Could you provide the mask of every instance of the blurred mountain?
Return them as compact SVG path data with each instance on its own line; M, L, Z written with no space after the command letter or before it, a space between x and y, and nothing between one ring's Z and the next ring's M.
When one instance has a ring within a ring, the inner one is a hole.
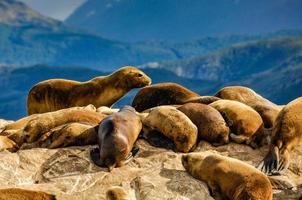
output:
M302 0L255 0L251 1L241 0L89 0L77 9L66 21L67 24L80 28L101 34L103 37L116 40L133 42L151 40L158 40L179 41L192 40L208 36L212 36L238 34L254 34L272 32L282 29L301 29L302 9Z

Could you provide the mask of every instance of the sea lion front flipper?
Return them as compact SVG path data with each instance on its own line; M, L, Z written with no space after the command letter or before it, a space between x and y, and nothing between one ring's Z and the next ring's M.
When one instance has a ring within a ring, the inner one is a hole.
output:
M220 112L222 116L226 122L229 127L232 127L234 123L233 122L229 117L226 112L222 111Z
M282 190L293 190L297 189L297 185L286 176L282 176L278 175L279 176L267 176L271 183L273 189Z
M95 148L91 150L90 153L91 160L92 160L94 164L100 167L102 167L102 164L100 159L100 155L99 148Z
M233 133L231 133L230 136L231 140L232 140L239 144L246 143L249 139L249 138L243 135L237 135Z
M213 182L211 181L209 181L208 184L212 198L213 196L215 200L224 200L223 196L220 194L222 194L219 186Z
M151 145L155 147L169 149L177 151L176 148L175 144L170 139L165 136L160 132L155 130L153 130L146 128L148 129L144 129L143 138Z

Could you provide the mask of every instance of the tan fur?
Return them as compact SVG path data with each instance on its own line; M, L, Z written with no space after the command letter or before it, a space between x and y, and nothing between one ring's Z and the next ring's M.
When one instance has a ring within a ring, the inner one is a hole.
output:
M182 104L184 103L188 100L199 96L198 94L180 85L175 83L161 83L142 88L136 95L133 100L132 105L138 112L141 112L150 108L162 105Z
M209 105L213 107L219 111L225 119L231 129L232 133L235 133L230 135L233 140L238 143L245 143L249 144L252 136L256 133L260 131L263 131L263 122L261 117L255 110L248 106L244 104L237 101L227 100L217 100ZM239 138L238 140L235 138Z
M107 117L100 123L98 131L99 157L100 158L95 159L92 156L92 160L98 165L102 167L108 167L110 172L114 167L120 167L126 162L129 155L133 148L134 143L135 143L142 128L142 123L139 116L136 114L135 109L129 106L125 106L118 112L111 115Z
M124 67L107 76L98 77L86 82L79 82L71 80L57 79L51 79L39 83L32 88L28 94L27 105L28 114L31 115L37 113L42 113L59 110L61 109L78 106L83 106L91 104L97 107L104 106L109 106L109 107L132 89L141 87L151 84L151 79L138 68L127 66L129 67Z
M130 198L126 191L121 187L120 187L114 186L116 187L112 187L107 190L106 195L106 200L130 200Z
M0 189L0 199L3 200L54 200L56 199L54 195L53 195L38 191L34 191L22 189L16 188L11 188L7 189Z
M195 125L197 125L199 138L215 144L216 145L220 145L225 144L229 142L229 136L230 130L225 121L221 115L217 110L210 106L198 103L187 103L182 106L177 108L179 110L188 116Z
M41 116L40 114L34 114L20 119L15 122L9 124L5 126L3 130L0 134L0 135L7 136L14 134L18 131L22 129L26 126L28 122ZM92 105L91 104L84 107L74 107L69 109L78 110L83 110L92 111L96 111L96 108Z
M243 162L239 160L209 152L202 152L200 153L192 153L185 155L183 155L182 160L183 165L187 172L196 178L207 183L207 184L211 190L212 196L216 199L224 199L241 200L245 199L254 200L272 200L272 187L270 182L266 175L252 166Z
M149 115L143 119L143 125L151 129L157 130L167 137L173 141L176 146L177 150L181 152L189 152L196 144L197 140L198 132L197 128L187 116L183 113L175 108L171 106L158 106L150 111Z
M57 111L40 114L39 117L33 119L28 122L26 126L18 131L14 134L9 136L10 139L14 140L17 144L21 145L25 142L26 143L31 143L37 141L43 134L48 132L52 129L61 125L73 122L77 122L90 124L95 125L101 122L101 120L107 116L93 111L69 108Z
M264 163L263 170L268 173L277 172L287 169L289 165L290 159L290 154L293 149L302 144L302 96L292 101L285 106L280 112L278 116L274 125L272 135L272 139L269 153L268 153L264 159Z
M5 150L7 150L13 152L17 151L19 147L18 146L14 141L5 136L0 136L0 151Z
M199 97L195 97L190 99L184 102L187 103L196 103L205 104L207 105L214 102L218 100L219 100L221 99L215 96L201 96Z
M279 106L266 99L251 89L247 87L239 86L229 86L221 89L215 96L219 97L219 98L238 101L243 103L255 109L261 116L264 122L264 127L269 128L273 127L273 124L278 114L281 109L281 106Z
M79 123L72 123L68 124L65 124L61 126L52 129L48 132L44 134L43 135L39 140L33 143L27 144L22 145L21 149L25 149L36 148L40 147L53 149L54 148L58 148L70 146L81 146L88 145L97 144L97 132L96 127L91 125Z

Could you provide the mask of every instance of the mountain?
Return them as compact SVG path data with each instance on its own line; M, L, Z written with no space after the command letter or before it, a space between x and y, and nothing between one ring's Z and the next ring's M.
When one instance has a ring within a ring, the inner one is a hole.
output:
M192 40L208 36L212 36L238 34L254 34L272 32L282 29L301 29L302 9L302 0L255 0L251 1L241 0L88 0L73 13L65 22L72 26L98 33L104 37L115 40L132 42L153 40L178 41Z
M38 64L78 66L85 66L110 71L122 65L135 65L158 60L168 60L176 58L175 53L169 50L162 49L158 50L156 47L142 46L137 46L105 39L99 36L68 27L60 22L43 16L29 8L25 4L12 0L0 0L0 65L13 65L17 66Z
M166 69L174 72L179 76L186 78L199 79L199 80L215 82L217 84L208 87L208 94L214 94L220 88L229 85L244 85L252 88L262 95L279 104L285 104L298 97L302 96L302 37L288 37L290 38L269 39L243 43L229 47L206 56L201 56L193 58L170 62L158 63L157 69Z

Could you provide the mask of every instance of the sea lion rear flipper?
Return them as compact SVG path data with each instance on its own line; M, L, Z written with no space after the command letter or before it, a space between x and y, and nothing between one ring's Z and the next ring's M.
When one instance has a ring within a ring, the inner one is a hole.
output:
M290 158L288 150L284 150L281 154L280 152L280 160L279 165L277 169L278 173L279 172L286 170L289 166L289 156Z
M102 165L101 161L100 160L100 155L99 148L95 148L91 150L90 153L91 160L92 160L95 165L96 163L96 165L101 167Z
M277 170L277 168L279 165L279 150L277 146L272 147L261 163L259 164L258 168L262 171L267 174L271 174L274 170Z
M250 138L243 135L237 135L233 133L231 133L230 136L231 140L232 140L239 144L246 143L249 139Z

